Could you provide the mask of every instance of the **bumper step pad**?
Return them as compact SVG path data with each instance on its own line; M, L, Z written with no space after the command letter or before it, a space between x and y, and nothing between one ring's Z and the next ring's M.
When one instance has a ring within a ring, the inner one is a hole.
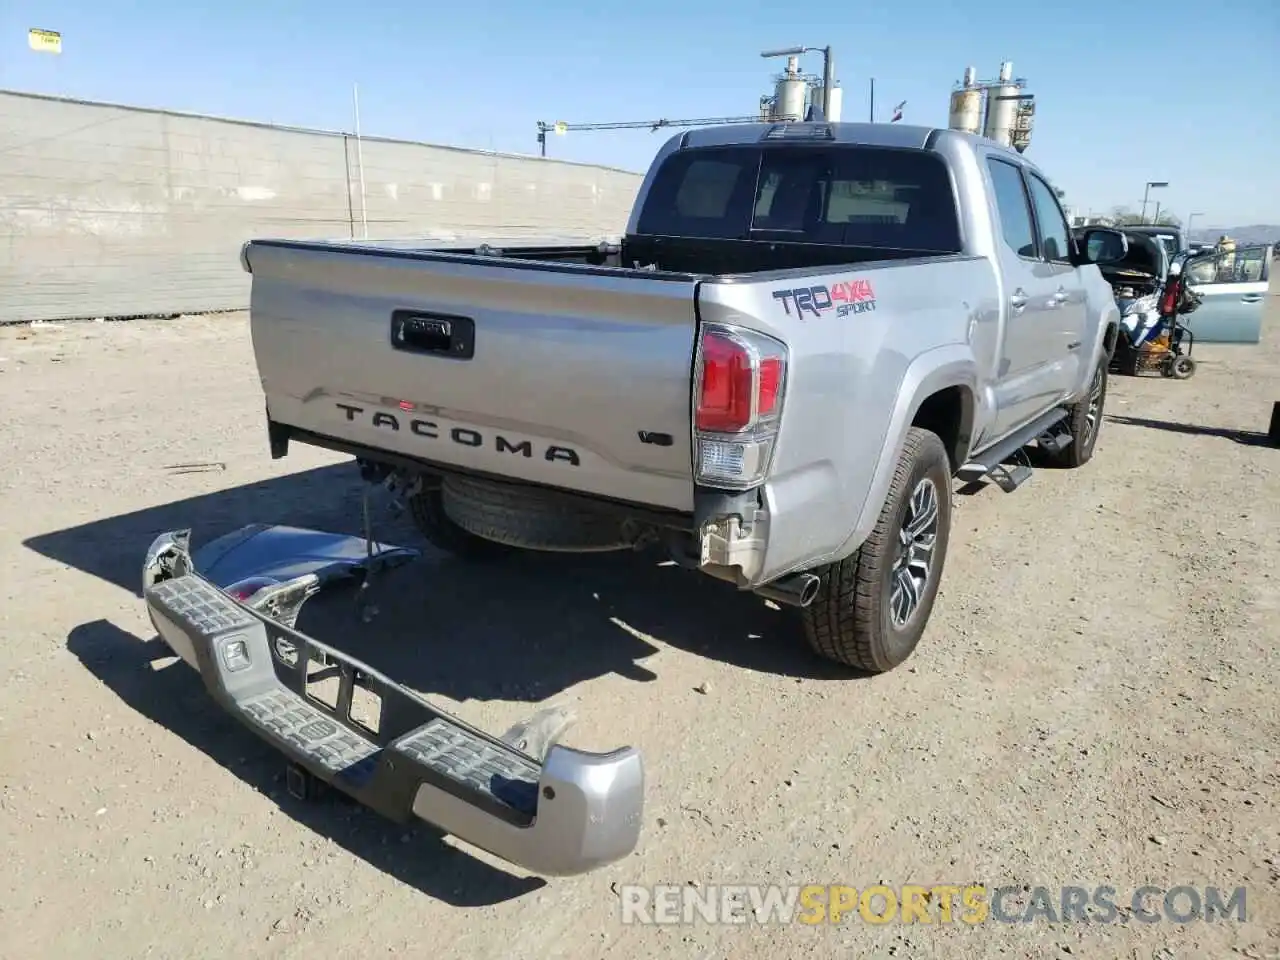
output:
M145 590L146 606L159 635L181 658L198 670L215 701L313 776L393 820L404 822L416 817L536 874L577 875L631 854L638 840L643 803L643 770L639 754L630 747L599 755L553 744L542 762L442 711L365 664L240 604L195 572L151 584ZM357 687L381 701L376 724L352 719L352 705ZM318 663L337 683L336 703L325 703L307 692Z

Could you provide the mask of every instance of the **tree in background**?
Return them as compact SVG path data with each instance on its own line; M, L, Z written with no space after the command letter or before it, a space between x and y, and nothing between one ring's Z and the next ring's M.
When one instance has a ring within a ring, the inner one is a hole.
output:
M1108 217L1115 226L1123 226L1142 225L1144 221L1140 213L1136 213L1127 207L1116 206ZM1175 215L1166 211L1161 211L1158 216L1147 220L1147 224L1175 227L1182 225L1180 219Z

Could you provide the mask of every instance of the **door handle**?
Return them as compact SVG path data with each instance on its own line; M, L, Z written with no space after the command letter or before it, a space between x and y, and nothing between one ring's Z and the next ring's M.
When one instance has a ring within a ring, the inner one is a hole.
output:
M1025 308L1028 302L1028 297L1022 289L1018 288L1011 296L1009 301L1010 305L1015 312L1020 311Z
M1065 289L1060 288L1057 292L1051 296L1050 301L1051 304L1058 305L1063 304L1069 301L1070 296Z
M1250 304L1262 301L1263 297L1261 294L1248 294L1241 297L1241 302Z

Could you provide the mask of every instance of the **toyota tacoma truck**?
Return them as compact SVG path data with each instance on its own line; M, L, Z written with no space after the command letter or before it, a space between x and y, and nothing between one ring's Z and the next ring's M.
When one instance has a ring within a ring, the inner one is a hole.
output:
M413 480L412 511L426 539L457 554L487 558L508 549L594 551L663 545L676 561L798 609L808 639L822 655L866 671L883 672L908 659L926 627L950 541L950 478L977 479L1032 442L1066 467L1088 462L1096 442L1119 317L1112 290L1089 259L1123 255L1123 235L1094 228L1077 245L1048 179L1024 157L987 140L945 129L817 122L726 126L680 133L659 151L639 190L625 235L616 246L441 249L257 239L243 247L242 264L252 274L251 329L274 457L295 441L344 451Z
M1097 441L1120 312L1097 266L1128 250L1123 234L1096 227L1074 239L1048 179L1024 157L991 141L942 128L815 122L714 127L677 134L656 153L619 242L487 244L480 247L258 239L244 245L241 264L251 275L251 332L274 458L300 442L354 455L367 478L399 487L429 542L477 562L515 550L587 552L657 547L682 564L793 609L815 651L860 671L885 672L906 661L922 638L940 582L951 533L951 483L991 477L1012 490L1030 474L1024 447L1039 446L1041 459L1070 468L1088 462ZM300 764L332 781L363 770L345 789L387 813L424 818L503 857L544 872L580 872L628 853L637 839L642 776L634 750L592 755L555 745L538 757L441 714L369 668L217 590L192 567L183 533L158 540L148 557L147 602L160 634L202 671L212 692ZM349 690L363 676L399 705L377 738L315 713L297 666L260 666L274 636L339 664Z

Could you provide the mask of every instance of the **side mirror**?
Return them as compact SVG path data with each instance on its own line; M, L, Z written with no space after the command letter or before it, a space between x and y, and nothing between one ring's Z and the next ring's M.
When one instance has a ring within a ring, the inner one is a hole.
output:
M1129 249L1128 239L1122 231L1106 228L1089 228L1082 232L1079 239L1079 249L1084 263L1105 264L1118 262L1127 256Z

